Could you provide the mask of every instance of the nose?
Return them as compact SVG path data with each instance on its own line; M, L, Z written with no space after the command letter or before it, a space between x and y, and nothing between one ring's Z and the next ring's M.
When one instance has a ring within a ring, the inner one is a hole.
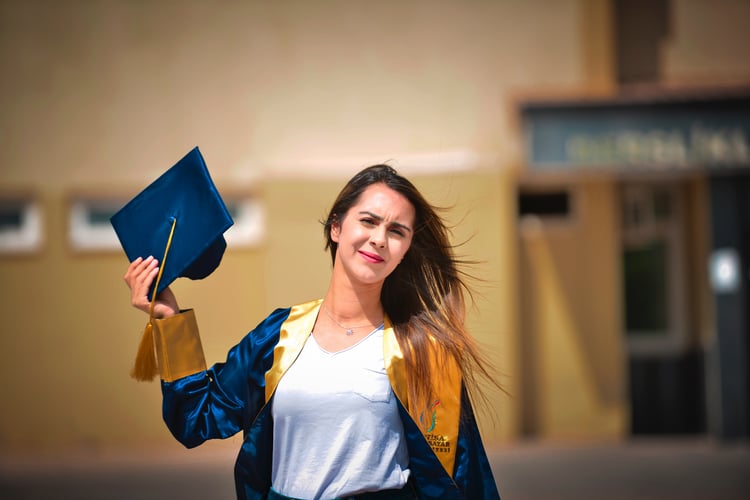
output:
M385 231L382 227L378 227L371 232L370 237L370 243L373 247L380 248L385 248L387 240L386 236Z

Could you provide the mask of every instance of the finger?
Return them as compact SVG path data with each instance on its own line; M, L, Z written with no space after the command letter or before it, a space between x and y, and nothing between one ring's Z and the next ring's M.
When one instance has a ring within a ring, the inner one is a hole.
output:
M157 268L158 262L152 256L145 259L139 258L131 263L124 277L125 280L131 288L138 281L144 279L152 269Z
M158 262L153 256L149 256L134 266L134 272L137 274L141 274L145 272L154 267L158 266Z
M134 271L135 269L143 260L141 257L138 257L128 265L128 267L123 277L123 279L127 282L129 278Z
M133 294L139 297L142 297L147 300L151 300L148 296L148 292L158 273L159 268L154 266L154 267L143 270L135 279L132 288Z
M138 274L145 268L149 265L152 260L151 257L145 259L141 257L139 257L132 261L129 265L126 272L124 277L127 282L130 277L134 276Z
M149 291L150 287L158 273L158 262L152 258L148 258L139 263L135 264L126 278L126 281L131 290L131 302L132 306L145 311L149 309L151 300L149 296Z

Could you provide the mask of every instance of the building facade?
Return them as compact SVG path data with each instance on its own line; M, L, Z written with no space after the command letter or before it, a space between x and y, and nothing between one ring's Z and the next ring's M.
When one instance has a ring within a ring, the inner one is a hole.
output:
M127 264L106 223L109 214L198 144L237 222L228 235L229 247L219 270L204 281L175 283L181 305L197 308L208 363L222 361L228 349L272 309L315 298L324 292L330 270L319 222L344 181L364 165L388 161L414 181L435 204L444 206L461 253L476 262L476 307L469 312L470 327L496 366L507 394L492 390L479 421L489 445L523 438L609 440L642 434L707 433L733 438L747 434L747 178L748 131L746 82L750 82L750 4L744 0L694 1L565 0L437 2L426 0L376 2L164 2L5 0L0 3L0 276L3 285L0 377L8 408L0 417L0 448L175 446L160 419L160 393L156 385L138 384L127 377L145 319L130 307L121 277Z

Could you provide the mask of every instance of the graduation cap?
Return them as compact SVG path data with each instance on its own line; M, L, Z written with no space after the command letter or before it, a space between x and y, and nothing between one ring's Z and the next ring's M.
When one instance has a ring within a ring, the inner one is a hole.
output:
M156 296L179 277L202 280L218 267L227 245L222 234L234 223L211 178L200 150L196 147L129 202L109 219L129 260L153 256L159 259L159 272L149 291L151 302L149 321L146 327L131 375L138 380L152 380L157 370L153 349L153 315Z
M196 147L111 217L112 225L130 262L139 257L146 258L150 256L160 258L160 277L149 292L151 297L156 284L157 295L179 277L186 277L193 280L205 278L217 268L227 246L222 234L234 223L211 178L200 150Z

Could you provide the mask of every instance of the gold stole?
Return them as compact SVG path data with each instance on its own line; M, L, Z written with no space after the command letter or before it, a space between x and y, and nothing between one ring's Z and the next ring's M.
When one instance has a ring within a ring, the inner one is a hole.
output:
M280 326L279 340L274 349L274 358L272 367L265 375L266 384L265 391L265 399L268 404L282 376L298 357L315 324L322 300L320 299L291 307L288 318Z
M452 360L442 360L432 359L433 375L432 385L436 396L429 406L417 412L409 408L406 371L403 356L390 320L386 316L383 343L385 367L395 394L414 420L449 476L453 476L459 425L460 411L461 377L457 364ZM292 307L288 318L281 326L279 340L274 350L273 366L265 375L266 384L265 393L266 403L270 400L282 376L294 362L300 353L314 326L322 301L317 300Z
M390 322L385 324L384 343L385 364L393 390L416 424L449 476L453 477L461 407L461 375L457 365L453 359L439 360L435 356L430 360L434 398L426 408L418 409L409 407L406 372L403 355Z

